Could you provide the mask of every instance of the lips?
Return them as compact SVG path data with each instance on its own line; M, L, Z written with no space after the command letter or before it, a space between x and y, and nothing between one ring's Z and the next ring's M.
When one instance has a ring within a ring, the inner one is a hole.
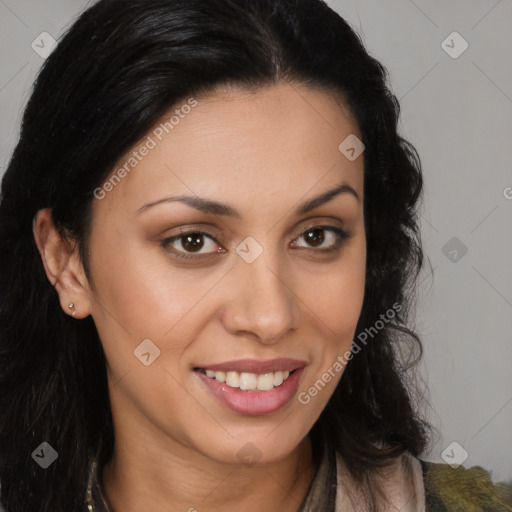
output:
M248 359L231 361L195 367L195 373L217 400L232 411L244 415L262 415L276 412L288 404L296 393L305 367L307 363L302 360L287 358L281 358L265 361L261 361Z

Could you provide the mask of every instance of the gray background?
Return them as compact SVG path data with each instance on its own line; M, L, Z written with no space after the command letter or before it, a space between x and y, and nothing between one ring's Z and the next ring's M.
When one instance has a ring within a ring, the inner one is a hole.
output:
M421 374L429 385L432 408L431 421L439 429L440 437L425 458L442 462L442 452L456 462L464 454L454 440L468 453L464 466L480 465L491 471L494 480L512 480L512 363L512 171L512 58L512 1L508 0L386 0L365 0L361 1L329 0L329 4L343 16L362 37L369 52L383 63L390 72L390 83L402 106L401 133L416 146L422 159L425 181L425 198L422 216L422 234L427 255L434 270L432 275L427 267L422 274L416 326L426 348ZM76 0L0 0L0 173L4 170L17 139L22 109L28 98L34 77L43 60L30 45L44 31L57 39L89 2ZM466 51L454 59L442 48L450 45L452 54L462 48L462 41L452 37L443 41L456 30L469 45Z

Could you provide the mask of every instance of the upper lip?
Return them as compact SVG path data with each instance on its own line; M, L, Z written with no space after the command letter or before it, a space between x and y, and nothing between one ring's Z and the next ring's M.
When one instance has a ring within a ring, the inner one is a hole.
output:
M196 366L196 369L200 369L216 371L235 371L240 373L244 372L249 373L261 374L279 371L292 371L299 368L303 368L307 363L303 360L288 358L279 358L271 360L263 361L253 359L243 359L235 360L214 364L209 364L202 366Z

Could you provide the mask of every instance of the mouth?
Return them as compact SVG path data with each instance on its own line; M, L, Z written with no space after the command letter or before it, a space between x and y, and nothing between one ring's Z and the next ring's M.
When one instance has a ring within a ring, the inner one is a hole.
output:
M233 361L217 364L207 364L194 367L194 372L205 387L208 393L224 406L236 413L251 416L271 414L280 410L290 403L293 397L297 393L307 362L288 358L267 361L247 360L249 359Z

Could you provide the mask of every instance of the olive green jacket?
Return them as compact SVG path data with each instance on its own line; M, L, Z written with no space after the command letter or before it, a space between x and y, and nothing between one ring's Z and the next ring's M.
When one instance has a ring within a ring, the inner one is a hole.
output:
M425 492L426 512L512 512L512 488L502 483L493 483L488 472L477 465L466 469L462 466L454 468L446 464L442 464L420 461L422 465Z

